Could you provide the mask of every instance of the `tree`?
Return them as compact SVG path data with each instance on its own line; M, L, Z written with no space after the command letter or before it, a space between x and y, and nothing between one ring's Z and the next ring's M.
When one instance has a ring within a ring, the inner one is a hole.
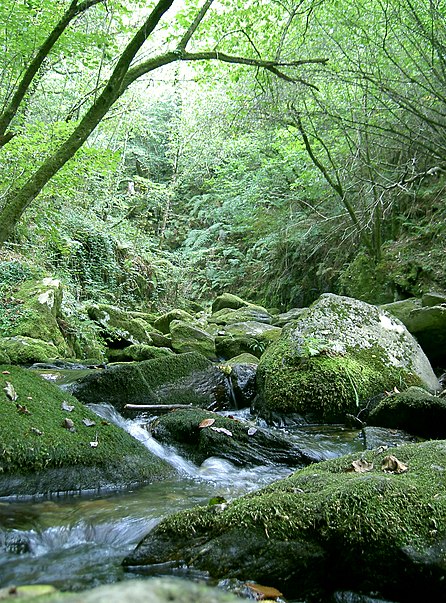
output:
M166 26L166 13L175 5L175 0L158 0L145 18L142 24L127 42L107 77L102 79L102 70L98 74L98 87L85 112L60 145L43 160L24 182L12 183L3 194L0 211L0 246L10 237L24 212L58 171L68 162L83 145L110 109L125 92L133 82L149 73L176 62L215 61L252 67L266 71L289 82L302 81L297 71L305 65L324 65L328 60L324 58L309 58L281 60L275 52L272 58L263 59L248 35L250 52L243 55L233 54L223 51L211 28L211 35L207 36L202 22L208 17L214 27L221 14L224 27L237 21L238 3L221 1L217 10L210 16L213 0L206 0L198 7L193 0L186 4L186 11L177 10L175 23L180 32L176 37ZM50 31L23 72L18 84L0 118L0 134L3 145L8 144L14 134L12 130L8 130L21 107L27 102L27 95L58 40L63 36L70 35L70 26L76 17L103 3L102 0L72 0L67 9ZM150 39L158 48L165 45L172 48L154 54L145 60L140 53ZM289 13L281 3L273 3L274 10L283 9L284 13ZM197 38L198 49L189 51L192 40ZM239 29L228 29L227 34L234 37ZM282 22L282 28L285 33L289 20L284 18ZM164 24L164 40L160 40L160 30ZM212 45L211 49L202 49L205 42ZM267 14L267 5L262 3L261 10ZM246 39L246 24L244 24L242 38Z

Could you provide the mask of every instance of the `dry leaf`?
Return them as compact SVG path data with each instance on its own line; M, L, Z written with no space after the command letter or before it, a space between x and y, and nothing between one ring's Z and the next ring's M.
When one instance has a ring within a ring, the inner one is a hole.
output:
M383 471L391 473L400 474L408 471L408 466L401 462L396 457L392 455L388 455L383 459L381 467Z
M13 386L10 382L6 381L6 384L4 388L7 397L13 402L17 400L18 396Z
M61 404L61 409L67 412L71 412L73 411L75 407L73 405L69 405L66 401L63 401Z
M16 403L17 412L21 414L23 414L30 415L31 413L25 405L17 404Z
M254 427L250 427L247 432L249 436L250 436L254 435L257 431L258 430Z
M95 426L96 424L96 422L87 418L84 418L82 421L83 424L88 427Z
M11 372L6 370L1 372L3 373L1 374L7 375L11 374L9 373Z
M213 418L208 418L201 421L198 427L201 429L204 428L206 428L214 424L215 423L215 419Z
M252 583L246 583L246 585L256 596L257 600L272 599L276 599L284 595L276 588Z
M224 428L215 427L211 427L209 428L216 432L225 434L225 435L233 437L232 436L232 432Z
M364 473L373 470L373 463L369 463L369 462L363 459L359 459L352 462L350 467L346 470L349 472L353 472Z

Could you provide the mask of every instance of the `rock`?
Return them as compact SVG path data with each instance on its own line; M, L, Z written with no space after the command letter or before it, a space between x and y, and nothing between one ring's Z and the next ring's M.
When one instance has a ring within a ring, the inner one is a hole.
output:
M173 444L177 447L195 463L200 464L210 457L215 456L229 461L237 466L283 464L290 466L303 466L315 461L314 456L301 450L292 439L280 433L258 427L249 430L252 426L244 422L199 409L191 410L177 410L161 416L151 424L151 432L156 439L167 444ZM206 419L214 422L206 427L199 427Z
M179 320L173 320L170 324L170 332L172 340L172 347L177 353L192 352L198 352L212 360L216 360L215 338L207 332L194 324Z
M122 414L130 414L123 409L126 404L160 404L183 403L210 409L219 409L232 407L232 399L229 382L223 371L199 353L193 352L175 355L171 355L146 361L107 366L104 370L87 375L72 385L70 391L80 400L85 403L109 402Z
M369 426L365 426L362 431L362 435L364 442L365 449L370 450L381 447L388 448L417 441L417 438L403 430Z
M256 379L257 365L260 360L251 354L242 354L229 360L224 364L230 368L229 377L232 385L236 407L243 408L250 406L257 394Z
M446 303L446 292L430 292L423 294L421 302L423 307L429 307L441 305Z
M41 340L20 336L0 338L0 353L6 361L9 357L9 363L14 364L21 364L25 365L37 362L45 362L58 357L58 350L54 344L45 342Z
M15 496L89 490L97 490L101 488L121 488L144 483L170 475L173 470L163 461L155 457L139 442L118 427L99 420L95 414L61 389L41 378L36 372L9 365L1 365L0 370L0 496ZM63 427L67 407L74 407L69 415L73 425L73 430ZM8 382L14 389L17 399L13 402L7 394ZM85 418L97 424L92 428L84 423ZM18 404L29 412L19 412ZM93 441L97 442L96 446L90 445Z
M23 282L14 294L14 298L20 301L20 306L14 323L10 327L5 335L12 337L26 338L39 341L43 344L52 344L57 352L52 356L70 357L70 351L59 327L58 319L62 318L61 308L63 289L59 280L48 277L39 280ZM10 358L14 363L14 357Z
M281 334L281 329L273 326L253 321L229 324L218 329L216 337L216 348L218 356L227 359L245 353L249 353L260 357L271 342L277 340Z
M162 333L165 334L169 334L170 330L170 323L175 320L179 320L184 322L193 323L195 322L195 318L192 315L185 311L180 309L175 309L159 317L154 323L154 327Z
M212 305L212 313L215 313L225 308L233 309L237 309L249 307L254 307L266 312L265 308L250 303L235 295L228 293L224 293L215 299Z
M253 306L248 306L237 310L233 309L225 308L211 315L209 319L209 324L226 325L230 325L236 323L243 323L250 322L271 324L272 316L264 308Z
M110 347L124 347L130 344L143 344L150 345L152 342L149 333L151 326L141 318L132 318L130 314L114 306L103 304L93 304L86 309L89 317L101 326L103 336Z
M257 380L260 394L255 408L264 418L271 419L276 413L280 416L297 414L316 422L342 422L347 414L356 415L371 399L397 387L418 385L435 392L438 387L438 382L424 353L402 323L376 307L360 301L331 294L324 294L295 321L286 326L279 340L273 343L262 356L258 367Z
M423 307L412 311L409 315L407 324L407 328L414 335L431 362L441 365L446 364L446 305L436 305Z
M146 580L133 580L104 585L87 591L72 593L60 593L44 600L50 603L121 603L125 602L140 603L240 603L240 599L234 595L201 583L200 584L178 578L153 578Z
M372 425L397 429L402 429L410 433L427 438L446 438L446 398L434 396L423 389L418 387L412 387L401 393L395 393L384 398L371 412L367 422Z
M290 322L299 318L305 310L305 308L294 308L284 313L280 313L274 316L272 320L272 325L280 327L284 326Z
M233 578L263 582L267 576L269 585L278 588L290 599L327 600L334 591L380 592L384 597L401 601L444 600L446 593L444 577L444 519L446 515L446 441L433 441L420 444L409 444L385 451L366 451L360 455L369 468L366 472L352 471L351 467L358 457L354 454L309 466L260 490L229 502L217 509L203 506L173 514L162 520L123 561L124 566L139 571L149 571L164 564L208 572L211 578ZM402 473L389 473L382 469L383 462L392 454L409 469Z
M170 334L163 334L159 331L152 331L152 329L149 333L153 345L157 347L166 348L172 348L172 342Z
M217 335L215 339L217 357L224 359L228 359L243 354L255 355L259 359L265 350L266 346L265 344L250 336L235 336L227 334L229 335Z
M416 309L421 308L421 300L417 298L410 298L408 299L402 300L386 304L379 306L381 310L383 310L387 312L401 321L406 327L410 332L409 325L409 317L411 312Z
M110 349L107 354L109 362L119 362L140 361L149 360L173 354L174 353L170 348L160 347L142 344L136 344L120 349Z

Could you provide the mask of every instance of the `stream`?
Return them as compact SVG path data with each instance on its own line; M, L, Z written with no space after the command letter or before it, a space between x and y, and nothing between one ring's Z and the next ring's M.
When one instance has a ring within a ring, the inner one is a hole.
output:
M117 424L143 443L149 450L175 467L178 473L176 478L167 480L124 492L109 492L88 496L79 494L48 499L0 500L0 588L28 584L51 584L62 590L82 590L107 583L134 578L136 574L127 574L121 567L121 561L135 546L165 515L200 504L207 504L211 497L220 496L230 499L266 485L291 473L291 468L273 465L241 469L222 459L211 457L198 466L179 455L175 449L158 443L137 420L124 419L110 405L91 405L92 410L100 416ZM358 431L350 431L340 427L287 428L289 435L307 449L311 449L322 460L363 449L363 444ZM248 410L230 412L240 420L254 421Z

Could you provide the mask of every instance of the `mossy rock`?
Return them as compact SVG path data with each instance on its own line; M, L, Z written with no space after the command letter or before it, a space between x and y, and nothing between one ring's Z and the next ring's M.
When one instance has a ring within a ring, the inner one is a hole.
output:
M123 407L127 404L167 404L184 403L214 410L230 407L232 400L229 382L223 371L202 355L195 352L180 354L174 354L146 361L109 365L103 370L84 377L71 386L71 392L84 403L94 403L107 402L111 404L121 413L130 414Z
M421 300L418 298L410 298L408 299L402 300L386 304L380 306L380 310L381 309L387 312L401 321L406 327L410 332L409 323L409 316L412 311L421 307Z
M281 433L277 433L258 427L254 428L247 423L214 413L195 408L190 410L177 410L161 416L151 423L151 432L156 439L167 444L173 444L181 450L185 455L199 465L208 458L214 456L227 460L237 466L253 466L277 464L284 464L288 466L303 466L315 461L315 456L300 449L292 439ZM199 427L206 420L214 420L213 424L206 427Z
M202 583L197 583L175 577L164 577L162 578L151 578L147 580L129 580L116 583L103 585L90 590L77 593L59 593L44 598L44 603L121 603L129 601L133 603L240 603L240 598L221 589L214 588ZM13 597L15 601L23 596L21 591L22 587L17 587L18 593Z
M315 422L341 422L348 413L355 415L373 399L396 387L400 389L414 385L421 386L432 391L438 390L438 382L423 351L401 322L376 307L354 299L324 293L298 320L284 328L281 338L270 346L261 357L257 373L259 396L255 409L268 419L278 415L298 415Z
M127 344L143 344L150 345L152 342L149 333L151 325L141 318L136 318L132 317L131 313L126 312L117 307L104 304L94 304L87 308L88 316L98 324L101 328L103 338L105 338L110 347L121 347L122 343Z
M0 338L0 352L6 360L9 358L8 364L21 364L25 365L32 364L36 362L46 362L59 356L58 350L52 343L48 343L44 341L27 337L17 336L11 337Z
M27 281L19 286L18 290L14 294L15 299L20 300L20 305L17 309L17 319L6 334L9 337L16 336L38 340L54 345L57 350L56 356L65 357L71 357L70 351L59 327L58 320L62 318L61 307L63 292L62 286L59 280L48 277L37 281Z
M407 325L410 332L414 334L417 340L430 360L432 362L441 366L446 363L446 305L437 305L435 306L428 306L413 310L409 315Z
M213 578L231 578L257 580L278 588L289 598L310 600L328 600L335 590L374 591L397 601L442 600L446 597L444 533L446 518L446 441L433 441L420 444L409 444L394 449L366 451L359 458L354 454L312 465L255 492L221 505L195 508L168 516L149 533L123 562L124 566L140 569L166 564L207 572ZM367 472L358 472L353 469L362 465Z
M171 322L175 320L190 323L195 323L196 319L192 315L185 311L180 309L174 309L159 317L154 323L154 327L162 333L165 334L170 334L170 326Z
M14 366L1 365L0 373L0 496L30 495L71 491L96 490L106 487L122 488L131 485L145 483L171 474L172 470L165 462L155 457L140 443L124 431L104 421L67 393L42 378L34 372ZM95 424L88 426L88 422Z
M273 316L272 325L282 327L294 320L298 319L302 314L305 310L305 308L293 308L284 313L279 313Z
M118 362L141 361L154 359L173 354L174 352L169 348L158 347L142 344L136 344L120 349L109 349L107 355L109 362Z
M259 362L259 358L252 354L248 353L243 353L226 360L225 364L232 366L240 364L251 364L257 366Z
M172 342L172 347L177 353L192 352L198 352L212 360L216 360L215 338L196 324L192 324L181 320L173 320L169 325Z
M235 356L248 353L260 358L265 350L266 348L266 344L251 336L236 336L228 334L229 335L218 335L215 337L217 357L224 359L229 359Z
M423 307L429 307L441 305L446 305L446 292L428 292L424 294L423 293L421 303Z
M401 393L395 393L385 397L371 412L367 422L371 425L405 430L412 434L427 438L446 438L446 398L442 396L433 396L423 389L416 387L412 387Z
M213 313L209 319L209 324L226 325L231 325L235 323L243 323L250 322L270 324L272 320L272 316L264 308L253 306L236 309L225 308Z
M263 312L267 312L266 309L261 306L258 306L247 301L235 295L228 293L224 293L217 297L212 304L212 313L215 313L223 309L232 309L237 310L237 309L250 307L259 309Z

